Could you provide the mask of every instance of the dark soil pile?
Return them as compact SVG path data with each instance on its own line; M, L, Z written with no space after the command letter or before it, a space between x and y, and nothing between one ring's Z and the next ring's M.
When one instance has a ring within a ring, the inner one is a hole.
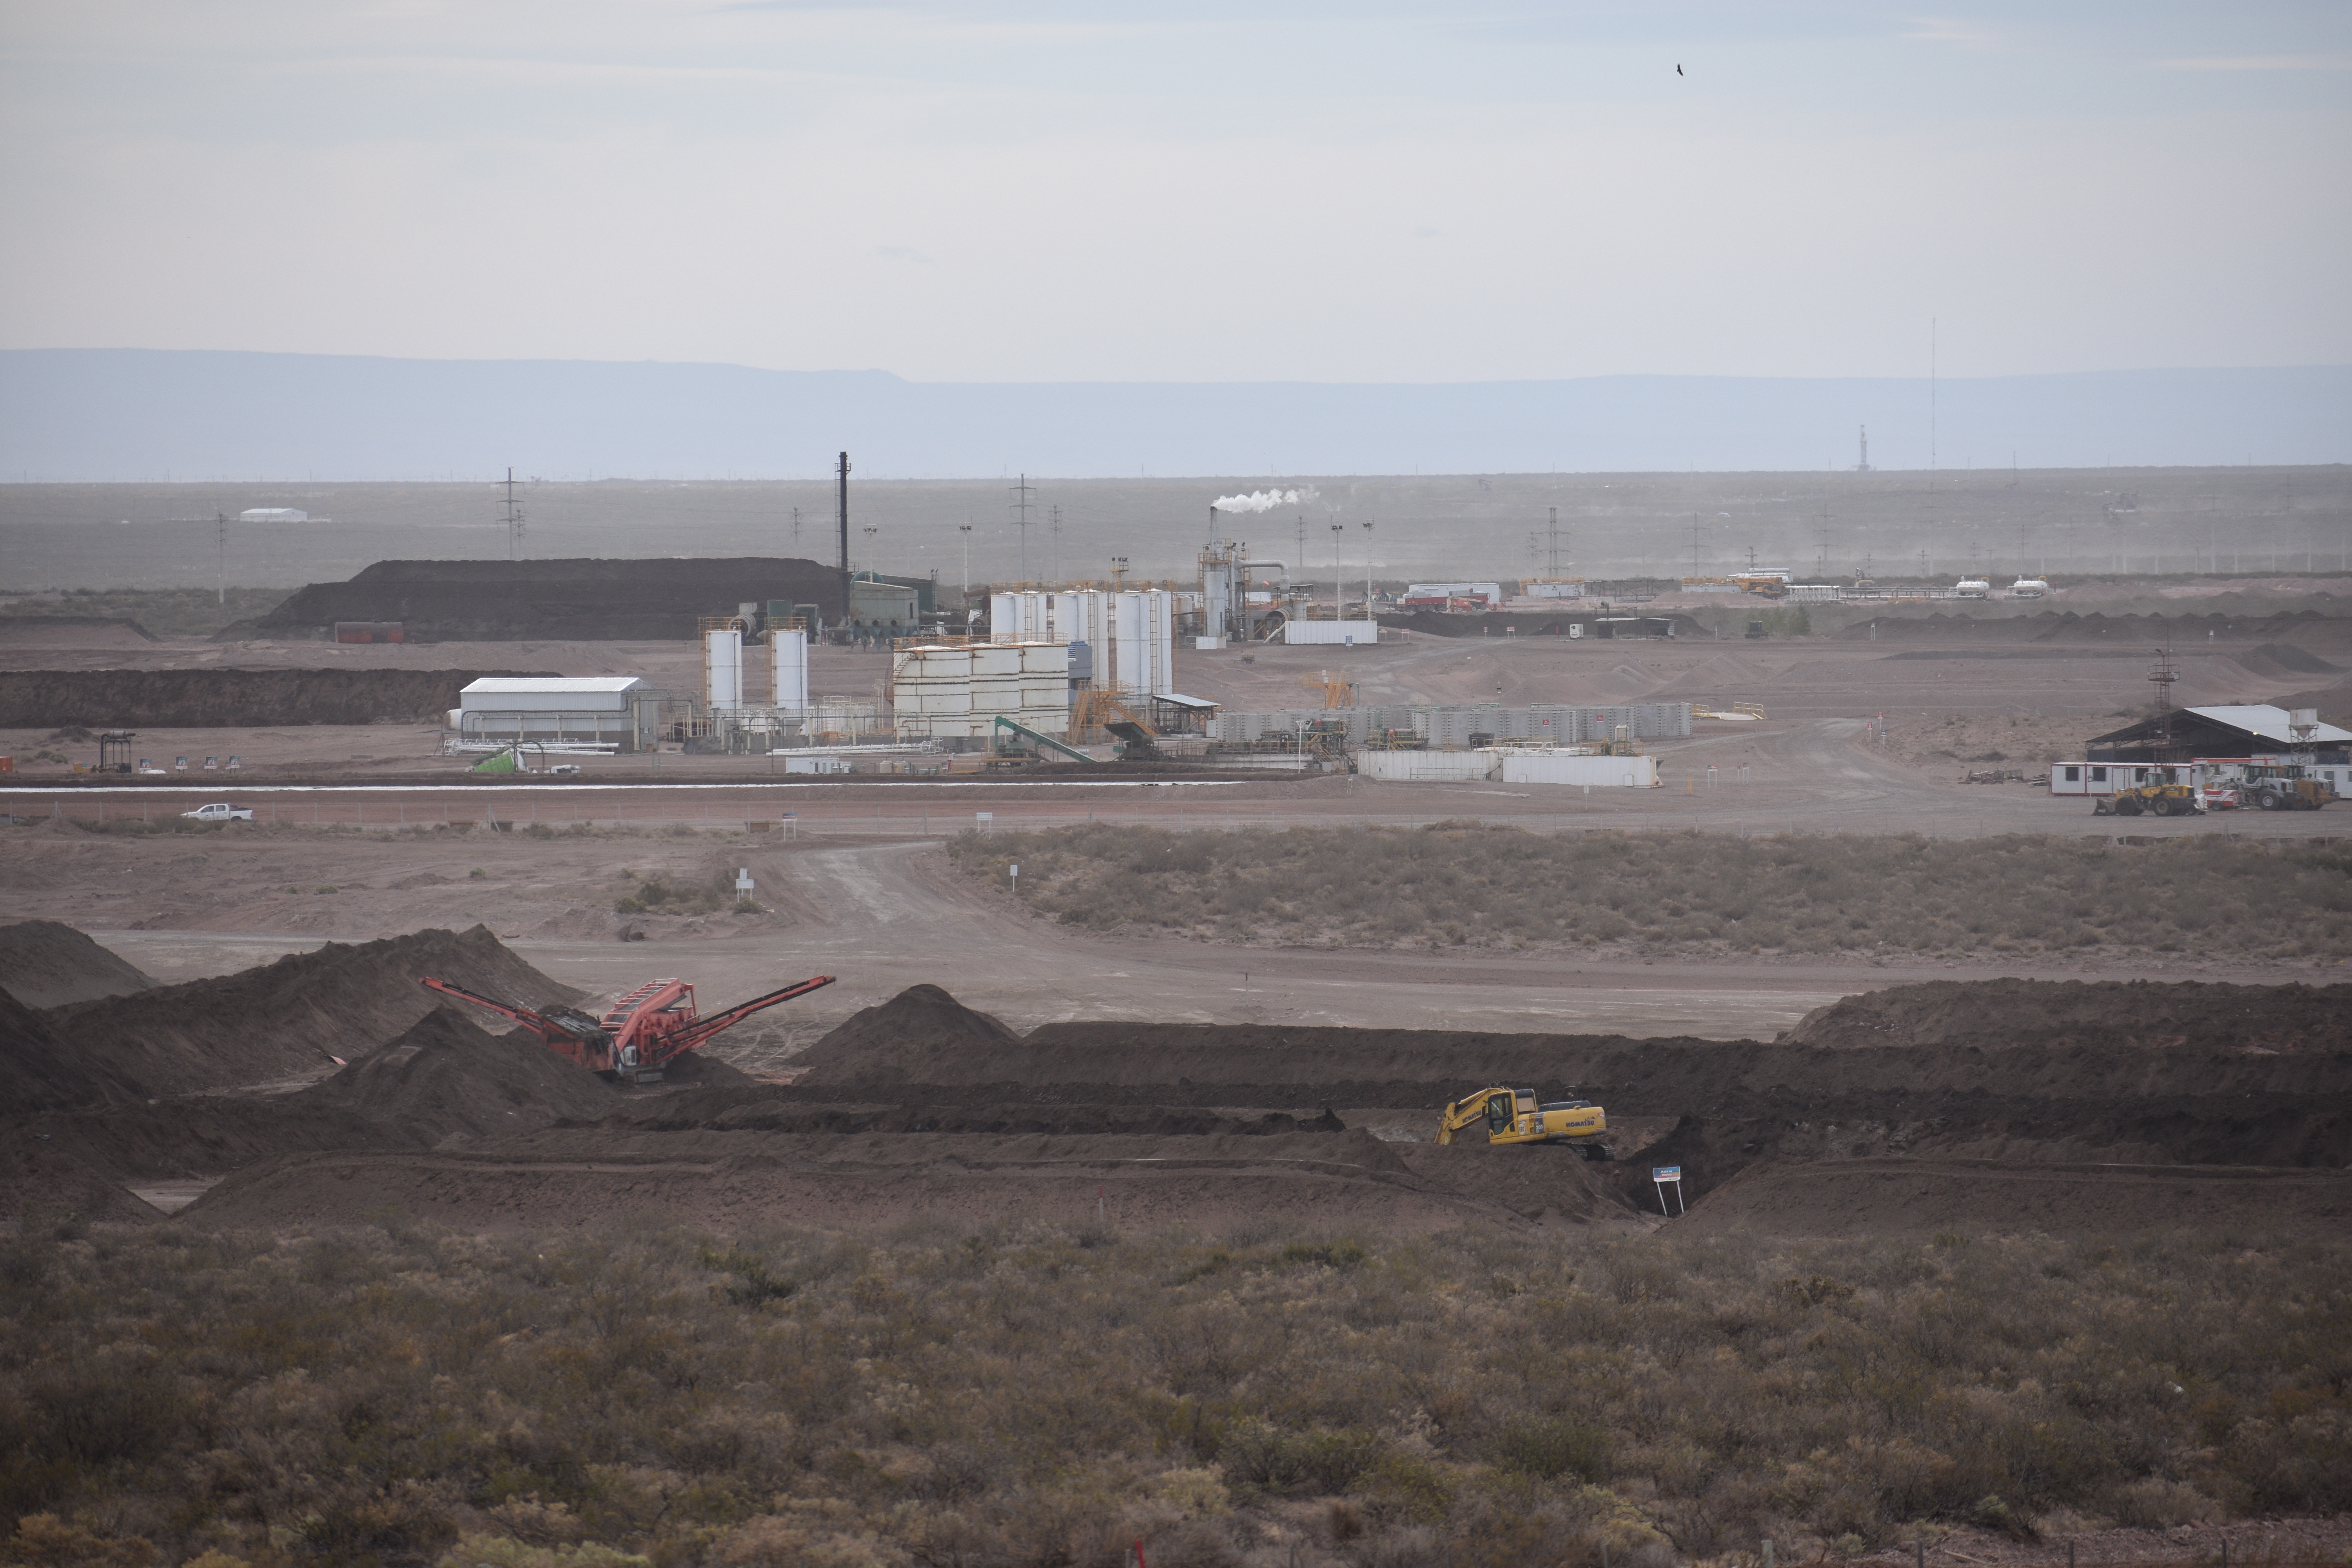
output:
M374 722L439 720L459 703L462 689L476 679L551 673L508 670L274 669L85 670L0 670L0 729L78 724L108 728L252 728L309 724L362 725Z
M97 998L126 994L150 988L155 984L150 977L76 928L52 921L26 921L0 927L0 986L28 1008L47 1008Z
M2135 1050L2154 1046L2285 1054L2352 1051L2352 984L2326 986L2133 982L2082 983L2000 980L1924 983L1849 996L1811 1012L1778 1043L1840 1048L1872 1047Z
M2256 673L2273 676L2304 675L2342 675L2345 669L2292 644L2268 643L2238 656L2235 662Z
M90 1064L134 1084L150 1096L255 1084L316 1070L338 1057L352 1060L394 1038L435 1009L436 995L416 984L422 975L436 975L488 995L537 1006L577 1000L581 994L545 976L506 950L484 926L461 933L436 929L358 945L337 944L227 975L67 1006L46 1015L54 1029Z
M259 619L229 627L220 638L305 637L328 632L337 621L397 621L408 641L601 640L687 640L695 637L697 617L731 614L740 602L779 600L817 605L829 622L844 615L843 585L838 570L808 560L753 557L709 559L475 561L389 561L373 563L345 583L311 584L297 592Z
M909 987L887 1002L855 1013L793 1060L810 1081L860 1081L937 1054L978 1072L1003 1060L1022 1037L993 1016L965 1007L941 987L926 984ZM1018 1076L1017 1071L997 1066L990 1077Z
M162 1217L159 1212L128 1191L113 1172L89 1160L71 1144L48 1138L32 1128L8 1125L0 1138L0 1222L54 1224L67 1233L79 1221L150 1225Z
M616 1092L594 1074L557 1055L527 1030L492 1036L445 1003L392 1041L289 1099L294 1108L330 1107L350 1110L384 1126L396 1142L435 1147L533 1130L563 1119L593 1120L611 1110Z
M717 1089L669 1095L606 1111L604 1125L635 1131L756 1131L784 1132L940 1132L1014 1134L1181 1136L1251 1136L1347 1131L1345 1122L1327 1108L1318 1116L1300 1117L1286 1112L1234 1113L1201 1107L1167 1107L1131 1103L871 1104L813 1101L763 1085L743 1089Z
M2196 1229L2248 1238L2280 1233L2343 1233L2352 1228L2352 1177L2344 1173L2180 1166L2021 1164L1987 1161L1861 1159L1760 1163L1722 1187L1674 1226L1720 1235L1837 1236L2030 1231L2059 1236Z
M139 1087L110 1069L107 1065L69 1045L45 1015L31 1010L7 991L0 990L0 1074L5 1074L8 1089L3 1100L9 1110L35 1111L85 1106L125 1104L140 1097Z

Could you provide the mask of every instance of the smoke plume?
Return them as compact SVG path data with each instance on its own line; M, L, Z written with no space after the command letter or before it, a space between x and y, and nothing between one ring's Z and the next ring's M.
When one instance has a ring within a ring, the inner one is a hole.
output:
M1246 495L1222 498L1213 502L1213 508L1220 512L1246 513L1265 512L1277 506L1306 504L1317 499L1318 492L1311 486L1289 490L1276 489L1254 492Z

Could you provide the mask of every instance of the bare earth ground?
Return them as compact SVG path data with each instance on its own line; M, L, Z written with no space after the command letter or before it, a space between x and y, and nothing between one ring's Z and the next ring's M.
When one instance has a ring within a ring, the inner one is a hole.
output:
M1362 701L1755 701L1762 721L1700 721L1693 738L1654 745L1668 787L1639 793L1489 784L1407 785L1340 775L1144 785L1109 782L785 784L766 758L590 759L578 784L468 787L431 728L400 725L143 732L141 755L243 756L249 774L193 773L169 789L41 789L67 769L22 762L5 807L23 816L163 817L204 799L235 796L261 809L260 830L132 838L36 826L0 830L0 908L85 927L159 979L214 973L317 943L482 921L551 973L589 990L608 989L657 968L687 971L718 997L825 969L844 979L793 1021L752 1037L763 1057L915 981L933 981L1022 1026L1059 1018L1137 1016L1511 1028L1535 1017L1638 1032L1768 1037L1821 1001L1855 986L1969 972L1947 965L1713 964L1244 952L1209 944L1077 938L949 883L921 847L991 812L998 829L1115 818L1188 828L1477 818L1554 829L2113 834L2087 805L2021 784L1960 784L1970 756L2021 731L2042 752L2121 724L2146 695L2144 653L2097 647L1832 640L1586 644L1551 638L1454 640L1415 636L1344 656L1304 647L1181 656L1184 688L1240 708L1302 705L1325 668L1356 680ZM446 668L515 664L692 685L698 674L692 644L320 645L145 641L109 628L14 628L0 660L15 668L179 668L196 665ZM612 911L625 869L687 878L730 858L751 867L767 914L622 918ZM2289 678L2250 670L2253 647L2184 649L2179 703L2261 698ZM2246 833L2270 838L2341 836L2352 804L2317 813L2134 821L2139 837ZM312 830L484 822L629 826L627 837L539 839L474 830L384 837ZM861 694L885 678L887 656L823 649L816 688ZM2310 658L2352 668L2352 621L2305 621L2289 639ZM0 740L20 760L48 747L81 758L91 747L19 731ZM793 812L798 841L735 835L746 818L774 823ZM649 943L690 941L692 957L658 958L617 938L634 927ZM2250 977L2289 971L2206 966L2189 955L2161 972ZM2001 965L1978 973L2107 973ZM295 778L349 788L264 787Z

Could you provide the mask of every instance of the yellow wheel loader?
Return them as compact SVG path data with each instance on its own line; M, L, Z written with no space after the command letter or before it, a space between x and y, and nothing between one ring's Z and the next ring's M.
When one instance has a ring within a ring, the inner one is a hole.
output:
M1588 1160L1603 1161L1613 1159L1613 1150L1607 1140L1606 1114L1602 1107L1580 1099L1538 1104L1534 1089L1489 1088L1445 1106L1435 1142L1451 1145L1460 1134L1484 1126L1490 1144L1558 1144L1577 1148Z
M2178 784L2149 784L2119 790L2111 796L2095 801L2094 815L2132 816L2145 814L2169 816L2193 815L2201 810L2195 790L2189 785Z

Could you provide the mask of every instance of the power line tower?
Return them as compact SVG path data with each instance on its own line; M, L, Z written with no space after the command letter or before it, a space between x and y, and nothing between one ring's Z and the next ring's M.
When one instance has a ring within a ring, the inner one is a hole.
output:
M1026 574L1025 550L1026 531L1030 523L1027 514L1030 504L1029 496L1033 488L1026 485L1025 472L1019 476L1019 482L1012 489L1017 499L1012 507L1016 512L1016 526L1020 531L1020 579L1024 584L1028 580Z
M837 476L837 519L839 566L843 586L844 600L843 617L847 619L851 567L849 550L849 477L853 468L847 451L841 451L838 457Z
M525 528L523 511L515 496L516 482L512 469L509 466L502 486L504 492L502 521L507 532L510 560L519 560Z
M225 511L216 509L215 516L216 534L216 581L217 603L225 607L225 561L226 521Z
M1549 543L1547 563L1547 574L1556 579L1560 574L1559 508L1555 505L1549 508Z
M793 548L796 556L802 545L802 508L795 506L792 509L793 535Z
M1056 503L1050 510L1051 551L1049 564L1049 572L1055 583L1060 581L1058 562L1059 542L1061 535L1061 508Z

